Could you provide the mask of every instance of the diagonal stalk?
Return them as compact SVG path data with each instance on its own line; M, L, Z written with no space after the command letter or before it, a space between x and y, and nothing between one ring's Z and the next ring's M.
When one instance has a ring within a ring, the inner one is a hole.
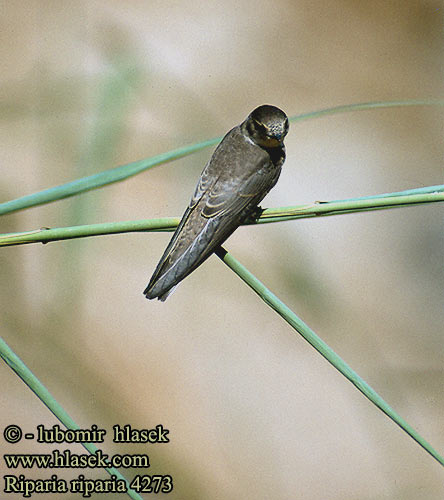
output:
M80 428L59 403L55 399L48 390L0 336L0 356L6 363L23 381L47 407L67 429L76 430ZM129 481L114 467L104 468L110 475L114 475L119 479L124 480L127 486L127 493L133 500L143 500L141 496L131 489ZM92 455L96 454L98 449L93 443L81 443L84 448Z
M381 396L372 388L337 354L287 306L237 260L224 249L220 247L216 252L219 258L231 269L269 306L273 309L295 330L360 391L374 404L432 456L437 461L444 466L444 458L399 415L395 412Z
M69 197L127 179L153 167L184 157L218 143L222 137L212 139L186 146L148 158L110 169L57 186L14 199L0 204L0 215L11 213L35 206L48 203ZM416 106L444 105L444 100L434 99L423 100L402 100L396 101L360 103L338 106L292 116L289 121L295 122L348 112L382 108Z

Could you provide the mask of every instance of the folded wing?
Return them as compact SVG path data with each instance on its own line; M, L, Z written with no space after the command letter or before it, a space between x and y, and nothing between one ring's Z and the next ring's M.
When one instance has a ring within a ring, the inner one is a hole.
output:
M280 172L280 167L276 167L270 162L264 160L257 170L244 179L223 179L209 175L208 166L204 171L189 205L183 216L144 293L149 298L158 297L164 301L176 284L189 274L213 253L215 249L223 243L245 219L253 213L258 204L275 184Z

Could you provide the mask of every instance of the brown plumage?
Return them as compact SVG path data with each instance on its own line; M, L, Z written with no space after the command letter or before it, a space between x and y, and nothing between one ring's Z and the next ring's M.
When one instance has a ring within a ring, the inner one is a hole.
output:
M273 106L264 105L254 110L245 121L228 132L216 149L201 175L194 194L144 293L147 298L165 300L176 285L202 263L247 219L255 215L260 202L277 182L285 156L283 141L288 130L288 119L281 110Z

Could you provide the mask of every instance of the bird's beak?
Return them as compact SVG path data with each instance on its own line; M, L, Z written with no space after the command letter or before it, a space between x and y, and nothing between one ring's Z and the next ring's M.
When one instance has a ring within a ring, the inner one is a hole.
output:
M282 144L282 140L281 139L282 135L278 134L274 134L273 136L268 138L267 143L268 147L277 147L281 145Z

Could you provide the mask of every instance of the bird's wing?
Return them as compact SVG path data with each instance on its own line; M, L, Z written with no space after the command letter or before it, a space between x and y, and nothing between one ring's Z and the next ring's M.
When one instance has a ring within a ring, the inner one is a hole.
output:
M219 177L218 175L214 175L212 168L211 159L202 172L197 185L194 193L189 204L189 208L194 208L201 199L214 185L218 181Z
M167 262L181 235L183 228L188 220L191 214L195 207L192 208L188 207L183 215L181 220L175 232L163 254L156 268L144 293L146 293L154 284L163 273L166 267Z
M280 168L271 168L269 161L257 170L245 179L233 181L224 181L219 177L207 176L205 169L198 184L189 206L185 212L177 229L162 257L155 271L145 292L166 297L168 290L199 266L215 249L225 241L244 220L247 215L249 209L254 209L276 182L280 172Z
M200 176L198 184L187 208L179 224L162 257L152 278L156 278L158 269L159 271L171 253L182 233L183 229L197 205L207 191L211 189L213 185L217 182L218 178L211 175L207 165Z
M275 184L280 174L280 168L271 168L270 162L264 162L263 166L257 170L248 177L239 182L234 183L226 182L216 182L210 189L207 196L205 205L203 208L202 215L207 218L220 217L225 216L229 218L229 214L241 214L246 207L250 204L256 206L265 196Z

